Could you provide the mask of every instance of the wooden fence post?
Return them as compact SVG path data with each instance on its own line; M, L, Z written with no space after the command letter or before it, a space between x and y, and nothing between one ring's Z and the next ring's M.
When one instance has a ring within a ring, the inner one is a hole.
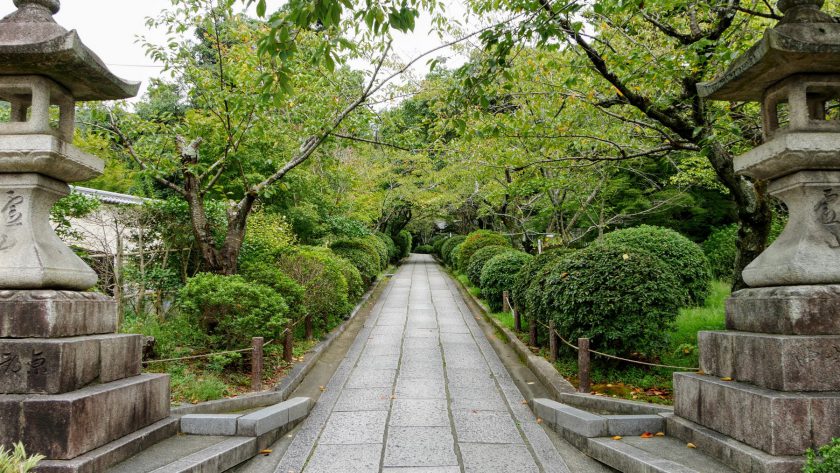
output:
M285 363L292 363L293 359L294 339L294 332L291 328L287 328L285 332L284 343L283 356Z
M553 363L557 361L559 353L558 338L556 334L555 327L555 321L550 319L549 324L549 337L550 355L550 359Z
M536 347L538 346L537 331L537 322L532 316L529 321L529 345Z
M507 291L503 291L503 307L501 311L506 312L511 310L511 306L509 296L509 292Z
M252 391L261 391L262 389L263 353L263 349L264 337L254 337L252 340L253 353L252 351Z
M590 365L591 360L590 355L590 340L587 338L579 338L578 341L579 352L578 353L579 357L578 361L579 375L579 392L587 394L591 392Z
M518 307L512 307L514 323L514 328L517 333L522 332L522 324L520 312L517 308Z

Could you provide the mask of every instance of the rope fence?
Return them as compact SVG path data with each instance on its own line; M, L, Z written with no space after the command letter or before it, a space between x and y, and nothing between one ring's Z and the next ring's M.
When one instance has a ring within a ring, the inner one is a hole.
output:
M252 347L238 350L230 350L198 355L187 356L183 357L141 361L144 366L149 364L200 359L221 355L252 352L251 371L251 390L255 392L262 390L262 383L264 348L276 341L273 339L264 344L264 337L252 337ZM291 328L287 328L286 335L291 334Z

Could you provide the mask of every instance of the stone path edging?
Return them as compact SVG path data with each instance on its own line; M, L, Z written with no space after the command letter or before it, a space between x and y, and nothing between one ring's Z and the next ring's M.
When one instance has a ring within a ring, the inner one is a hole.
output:
M483 317L493 325L495 329L504 335L507 341L526 365L550 392L554 400L560 400L564 394L575 394L576 388L559 374L552 364L539 355L535 355L515 334L490 315L489 309L465 287L461 281L452 278L457 284L462 295L469 298Z
M387 278L379 277L372 287L367 291L348 318L337 328L310 350L304 361L294 365L289 375L282 379L271 391L245 394L235 398L209 401L190 405L175 407L171 409L171 416L181 416L189 414L214 414L246 410L270 405L285 401L315 366L323 355L340 335L344 333L370 299L374 293Z

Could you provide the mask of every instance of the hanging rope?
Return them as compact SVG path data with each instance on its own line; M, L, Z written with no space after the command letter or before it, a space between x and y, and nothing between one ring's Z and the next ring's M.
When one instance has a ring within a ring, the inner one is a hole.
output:
M218 355L252 352L254 348L246 348L246 349L227 351L218 352L200 355L196 355L177 358L162 359L156 360L150 360L144 361L141 363L145 365L153 363L160 363L176 361L181 361L195 359L206 358ZM271 340L264 344L264 347L269 345L275 341Z

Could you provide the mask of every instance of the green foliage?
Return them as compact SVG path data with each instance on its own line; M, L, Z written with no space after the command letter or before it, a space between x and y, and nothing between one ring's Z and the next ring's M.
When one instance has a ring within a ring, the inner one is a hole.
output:
M470 259L464 272L467 276L469 281L475 286L480 287L482 271L485 265L489 260L498 255L507 251L513 251L510 247L495 245L483 247L477 250Z
M521 311L523 316L528 316L530 310L527 306L527 294L531 285L539 282L541 273L545 267L555 262L561 257L572 251L567 249L553 249L544 251L542 254L536 256L524 264L522 268L515 274L510 290L511 303Z
M366 287L361 274L357 268L348 260L335 254L334 261L341 271L347 283L348 291L348 301L352 304L359 300L364 293L365 293Z
M277 258L277 263L281 270L300 284L304 289L304 296L303 305L307 314L312 316L320 329L327 330L352 310L352 306L348 300L349 288L338 257L326 248L304 247L296 247Z
M711 277L708 260L703 251L699 246L674 230L646 225L637 227L619 230L607 234L602 238L605 243L643 250L659 258L669 267L671 272L676 276L684 293L681 303L683 305L702 306L709 292Z
M840 472L840 438L834 438L829 444L821 447L816 451L809 449L806 454L807 462L803 469L803 473L835 473Z
M222 379L215 373L206 373L196 374L189 372L185 373L181 372L177 372L171 376L171 384L172 396L174 400L184 401L192 403L204 402L223 398L228 392L228 387Z
M290 277L282 272L276 265L272 259L264 259L257 261L251 261L243 262L240 266L240 275L247 280L270 288L281 295L289 308L289 314L291 319L297 319L302 315L304 292L303 287Z
M711 273L714 278L732 282L734 277L734 270L737 251L737 242L739 229L737 224L733 224L724 227L718 228L710 234L707 240L702 243L701 247L710 263ZM773 221L768 239L768 246L776 240L783 230L787 219L775 217Z
M407 230L403 230L396 236L395 243L399 251L400 258L404 258L409 256L411 252L412 246L412 236Z
M460 261L463 244L463 243L456 245L455 248L451 251L449 259L453 262L449 264L454 267L457 266L457 262Z
M452 265L451 253L455 248L466 240L466 236L457 235L447 239L442 243L439 255L444 262L448 265Z
M470 233L463 243L458 259L454 265L456 269L462 272L466 270L474 253L484 247L497 245L510 247L511 245L508 238L496 232L485 230L480 230Z
M490 259L484 266L481 273L480 284L482 295L487 301L491 309L496 313L502 309L504 291L510 291L517 276L522 267L534 258L523 252L508 249ZM472 259L476 259L481 252L492 247L487 247L475 253Z
M40 455L34 455L30 456L26 453L25 448L22 442L15 443L12 450L6 450L5 446L0 446L0 473L27 473L36 467L40 461L47 457Z
M381 253L379 248L369 240L363 239L344 239L333 242L330 247L335 254L344 258L351 262L359 271L366 284L370 284L376 277L382 268Z
M445 235L438 235L431 240L430 244L433 250L432 253L441 256L441 251L443 244L447 241L449 237Z
M50 210L50 219L55 225L55 231L58 236L64 238L78 238L80 237L72 228L70 219L77 218L81 218L89 215L96 211L101 205L99 200L92 197L88 197L77 192L72 192L57 202Z
M386 245L388 249L388 257L386 261L395 262L399 260L400 255L399 250L394 240L390 236L386 234L381 232L377 232L376 236L383 241Z
M240 276L226 276L208 273L200 273L188 280L179 297L182 313L201 326L207 335L212 349L239 349L249 346L252 337L261 336L269 340L277 338L286 327L289 309L283 297L272 288L264 285L251 282Z
M417 247L416 247L414 251L415 253L422 254L432 254L436 251L432 245L421 245Z
M376 235L369 235L362 238L376 249L379 257L379 270L386 268L390 259L390 250L388 244L380 237Z
M668 345L667 334L677 315L683 295L679 280L671 273L671 268L655 256L632 246L599 242L564 257L551 266L544 280L541 309L547 312L539 319L550 318L555 321L558 330L566 339L591 338L593 349L621 355L642 354L653 357Z

